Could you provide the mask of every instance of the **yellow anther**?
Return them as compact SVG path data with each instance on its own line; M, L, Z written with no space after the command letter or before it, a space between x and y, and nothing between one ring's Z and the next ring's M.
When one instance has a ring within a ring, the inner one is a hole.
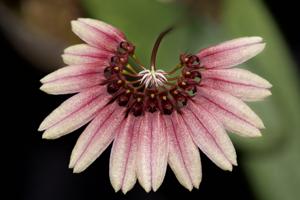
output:
M117 83L118 84L122 84L124 82L122 80L118 80Z

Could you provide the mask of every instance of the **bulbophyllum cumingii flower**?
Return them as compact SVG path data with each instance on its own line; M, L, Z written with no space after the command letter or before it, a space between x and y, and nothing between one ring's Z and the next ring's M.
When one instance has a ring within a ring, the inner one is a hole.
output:
M41 79L42 85L40 89L50 94L75 94L52 112L40 125L39 131L44 131L43 138L48 139L56 139L88 124L76 143L72 153L69 166L76 173L82 172L113 142L110 159L110 165L109 172L112 185L116 192L121 190L125 193L133 187L137 180L146 191L157 190L163 182L168 164L181 184L189 190L199 187L202 175L199 149L204 154L221 169L231 171L233 166L237 164L235 148L225 130L247 137L256 137L261 135L260 130L265 127L262 121L244 102L260 100L270 95L271 84L264 79L244 69L233 68L260 53L266 46L261 37L245 37L232 40L202 50L195 54L182 54L178 56L178 64L172 71L165 71L156 67L156 56L161 40L171 29L166 30L159 35L152 52L151 63L148 67L140 63L135 54L136 48L125 36L120 30L103 22L91 19L79 19L72 22L72 30L87 44L80 44L67 48L62 56L67 66L56 71Z

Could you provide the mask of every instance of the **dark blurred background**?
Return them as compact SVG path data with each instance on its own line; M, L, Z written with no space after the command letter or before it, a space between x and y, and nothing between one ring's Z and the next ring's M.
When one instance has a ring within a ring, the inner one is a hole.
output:
M272 176L279 176L289 170L291 164L287 158L285 166L269 177L249 168L247 163L252 161L247 160L253 143L244 148L242 143L237 145L239 164L231 173L220 170L204 156L201 157L203 168L203 179L199 190L186 191L178 182L169 168L162 187L155 193L146 194L138 184L125 196L121 193L115 193L110 184L108 174L109 149L99 159L84 172L80 174L74 174L68 168L69 156L76 141L82 129L60 139L53 141L41 140L41 134L37 130L39 124L48 113L62 102L68 96L51 96L39 91L40 84L39 80L49 72L63 65L60 56L64 47L80 42L70 31L69 21L80 16L92 16L91 12L87 11L88 6L83 6L80 2L73 0L62 1L58 0L32 0L16 1L9 0L0 2L0 28L1 66L3 86L2 90L4 129L2 129L2 143L4 160L3 165L6 169L1 172L5 178L3 182L9 195L6 199L39 200L54 200L109 199L172 199L180 197L188 199L260 199L275 199L268 194L273 193L272 189L288 184L285 179L276 183L274 181L274 187L267 187L262 191L256 188L261 186L263 180L269 180L266 184L272 184ZM279 66L283 68L291 67L295 77L287 77L287 79L296 78L292 86L299 89L300 61L300 39L298 1L277 1L265 0L263 2L271 16L279 36L288 46L284 46L293 66ZM212 1L212 5L206 1L188 1L196 4L205 10L212 11L212 19L219 18L217 10L222 10L222 4L227 1ZM280 199L299 199L296 187L300 186L299 171L289 181L290 195ZM281 153L269 143L270 156L259 147L254 145L254 155L258 154L273 157ZM299 112L299 106L295 105L295 112ZM267 127L275 125L276 119L274 123L270 122ZM296 116L293 120L300 122ZM288 120L283 117L278 120ZM293 131L300 134L298 129ZM272 70L279 70L275 66ZM264 162L263 158L258 162ZM265 177L260 181L259 177ZM299 165L294 167L300 169ZM290 87L287 83L285 87Z

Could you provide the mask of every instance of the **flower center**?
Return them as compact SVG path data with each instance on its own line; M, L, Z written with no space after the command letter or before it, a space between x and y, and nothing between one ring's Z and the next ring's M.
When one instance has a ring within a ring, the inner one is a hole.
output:
M150 70L147 69L140 71L139 74L142 78L140 79L140 83L145 85L146 88L157 87L162 86L168 81L166 77L165 76L166 73L162 70Z
M197 91L197 86L200 82L201 78L201 72L200 61L197 56L184 54L180 56L180 63L172 70L168 72L158 69L156 69L155 62L159 45L164 35L166 35L171 29L170 29L160 34L154 46L152 53L150 69L146 69L139 61L134 54L135 48L132 44L126 41L120 43L115 55L111 58L110 65L104 71L104 75L107 80L103 82L107 87L107 92L112 95L110 103L117 102L119 105L127 108L127 115L132 114L135 116L140 116L147 112L154 112L158 111L169 116L174 111L180 112L180 109L186 105L189 99L193 97ZM173 75L179 70L181 70L181 75Z

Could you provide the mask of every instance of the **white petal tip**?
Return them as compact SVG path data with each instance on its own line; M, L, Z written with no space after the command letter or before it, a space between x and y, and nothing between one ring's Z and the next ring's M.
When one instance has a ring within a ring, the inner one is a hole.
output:
M68 166L69 169L73 169L75 165L75 162L71 159Z
M113 188L115 193L119 192L120 191L120 187L115 187L117 186L112 185ZM123 191L122 192L125 194Z
M151 191L151 186L148 187L141 185L144 190L148 193Z
M38 128L38 131L44 131L46 128L44 124L42 122Z
M84 170L85 169L81 168L75 166L73 169L73 173L80 173L84 171Z
M44 92L48 94L55 94L55 89L52 88L47 85L49 84L43 84L39 89Z
M60 137L54 134L52 133L54 132L50 132L47 130L43 133L42 138L42 139L46 139L51 140L59 138Z

